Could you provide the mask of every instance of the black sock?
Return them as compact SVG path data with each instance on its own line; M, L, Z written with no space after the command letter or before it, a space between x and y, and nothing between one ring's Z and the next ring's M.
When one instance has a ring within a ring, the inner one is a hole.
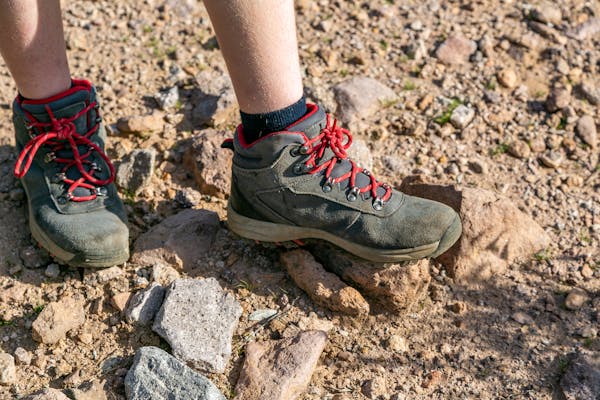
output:
M306 100L304 95L299 101L285 108L267 113L257 114L248 114L241 111L240 112L244 135L245 139L250 143L255 141L262 136L274 132L280 131L290 125L304 116L307 111Z

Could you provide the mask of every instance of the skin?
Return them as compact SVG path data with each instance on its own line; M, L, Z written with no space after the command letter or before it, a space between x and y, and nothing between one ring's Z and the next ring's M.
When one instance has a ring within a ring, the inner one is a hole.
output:
M251 114L270 112L287 107L300 99L303 92L297 44L293 0L204 0L205 5L209 13L233 83L240 109ZM21 94L30 99L43 99L68 89L71 83L65 45L59 0L0 0L0 52L10 71Z
M59 0L0 0L0 52L12 75L22 96L32 99L43 99L67 90L71 84L71 80L66 51Z
M240 108L243 112L251 114L263 113L282 109L298 101L302 96L303 92L295 24L295 14L293 0L203 0L208 11L234 87Z

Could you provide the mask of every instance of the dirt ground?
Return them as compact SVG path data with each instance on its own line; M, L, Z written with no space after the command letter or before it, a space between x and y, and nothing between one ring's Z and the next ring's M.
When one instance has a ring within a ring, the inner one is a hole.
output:
M364 399L363 385L372 379L384 386L383 399L558 399L557 384L568 363L566 356L577 349L599 351L600 293L600 168L598 149L585 144L574 132L578 117L589 115L600 125L600 109L577 91L581 82L591 82L600 91L600 34L579 41L566 35L569 29L600 15L600 2L578 0L553 2L562 13L561 23L544 36L532 29L530 14L537 4L509 0L403 1L392 0L356 1L297 1L299 42L307 96L333 112L336 108L332 86L352 76L369 76L392 88L400 98L355 127L355 135L368 141L374 160L374 171L381 179L397 187L405 176L421 172L436 181L488 189L505 195L540 224L552 238L551 247L483 282L455 283L439 265L432 268L430 295L410 310L396 315L376 308L367 318L342 317L314 304L285 274L276 251L242 241L226 230L226 200L199 194L198 207L216 211L223 221L217 245L186 275L218 278L222 285L233 292L245 310L234 340L234 349L242 349L247 333L255 331L246 314L256 309L280 307L283 297L294 303L281 322L256 332L254 339L278 338L308 327L329 327L329 342L303 399ZM167 112L165 130L148 138L121 135L113 128L118 118L148 113L158 107L152 95L177 84L185 94L202 88L199 72L225 70L205 9L192 1L123 0L118 2L78 0L64 3L65 27L73 75L88 78L97 85L108 126L112 124L109 154L117 160L135 148L156 148L158 169L150 185L137 196L126 194L132 240L181 208L174 195L179 189L194 190L194 181L181 163L184 140L203 130L192 121L189 97L183 96L175 109ZM105 380L108 399L124 399L123 379L136 348L145 345L167 346L153 331L129 325L109 303L112 293L138 289L150 272L131 263L123 267L124 274L101 284L86 278L90 272L62 266L59 278L46 277L44 269L15 268L33 242L29 235L22 191L11 174L15 159L10 107L16 91L6 68L0 69L0 349L11 354L20 346L35 355L33 365L17 366L17 383L0 388L0 399L18 398L47 385L61 389L99 378ZM86 324L53 347L32 341L31 324L41 307L67 293L81 295L86 301ZM478 43L478 49L466 64L447 66L435 58L435 48L456 32ZM448 110L453 98L477 111L474 121L462 131L437 123ZM226 374L209 376L227 396L233 393L244 352L236 351ZM571 93L567 109L552 114L545 109L545 98L560 84ZM575 287L587 290L590 300L575 311L564 307L565 296ZM514 140L523 140L533 149L524 157L514 156L509 149ZM508 68L516 74L516 84L510 89L499 82L497 73ZM557 168L548 167L539 159L554 151L563 160ZM228 135L238 121L234 113L216 127ZM239 267L227 274L233 257ZM515 313L531 319L525 324Z

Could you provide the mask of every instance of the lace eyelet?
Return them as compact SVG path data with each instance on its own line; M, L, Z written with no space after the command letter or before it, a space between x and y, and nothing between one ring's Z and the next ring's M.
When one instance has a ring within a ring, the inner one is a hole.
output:
M359 193L360 189L357 187L353 187L347 195L347 200L351 202L357 201Z
M299 151L300 154L304 155L308 154L308 153L310 149L308 146L304 145L300 147L298 151Z
M322 188L323 192L328 193L332 191L333 187L333 178L329 177L323 185Z
M305 170L305 167L303 163L298 163L293 166L293 171L296 175L300 175L304 174Z
M70 193L68 192L63 195L57 198L58 203L62 205L67 204L67 202L73 199L73 195Z
M384 203L381 198L377 197L374 200L372 205L374 210L378 211L382 210L384 205Z
M95 121L97 122L95 123L99 123L98 124L102 122L102 117L97 117Z
M49 163L56 159L56 156L54 152L48 152L44 157L44 161L45 163Z
M66 174L64 173L58 173L54 175L51 180L52 183L57 184L63 182L66 178Z
M106 188L104 187L96 187L95 190L95 194L98 196L107 196L108 192Z
M296 157L300 155L299 149L299 147L296 147L296 146L289 150L291 151L289 152L292 157Z

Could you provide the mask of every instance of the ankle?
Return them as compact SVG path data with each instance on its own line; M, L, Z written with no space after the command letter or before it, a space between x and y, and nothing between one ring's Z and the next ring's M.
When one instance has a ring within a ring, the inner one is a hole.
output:
M270 133L281 131L301 118L306 114L307 110L306 100L304 95L300 100L289 106L282 109L270 112L258 114L247 114L242 111L240 112L245 139L249 142L254 142L259 138Z

